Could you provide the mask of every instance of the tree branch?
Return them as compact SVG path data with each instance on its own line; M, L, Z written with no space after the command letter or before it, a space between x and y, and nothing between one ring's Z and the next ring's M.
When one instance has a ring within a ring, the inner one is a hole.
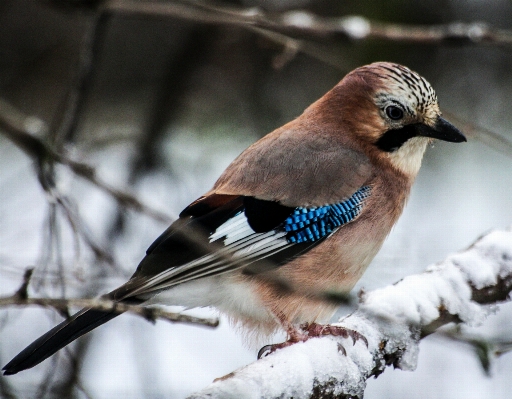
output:
M29 284L33 269L27 269L24 276L22 284L13 296L0 297L0 307L36 305L57 310L60 314L67 315L69 307L84 308L93 308L108 311L115 311L120 313L127 312L140 316L151 322L161 319L171 322L176 322L192 324L197 324L209 327L217 327L219 323L218 319L214 318L200 318L176 312L169 312L157 307L147 307L122 303L117 302L102 298L68 299L44 298L29 298L27 294L28 283Z
M88 181L111 196L122 206L147 215L158 221L167 224L172 222L172 218L162 212L158 211L139 201L136 197L129 193L113 187L98 177L95 168L85 163L78 162L54 150L49 144L39 137L47 131L47 127L45 123L38 118L26 115L5 101L0 98L0 132L33 159L40 165L48 161L59 163L68 167L72 172Z
M252 29L257 28L287 35L291 37L313 39L337 39L362 40L374 39L398 42L433 44L447 43L452 44L466 44L479 45L484 44L505 45L512 46L512 31L497 29L481 22L467 23L454 23L430 26L418 26L399 24L390 24L373 21L361 16L348 16L332 18L322 18L308 11L300 10L289 11L282 13L267 13L259 8L237 8L230 6L214 6L207 3L179 1L156 2L152 1L122 0L108 0L103 2L102 7L112 11L178 18L202 23L235 25Z
M412 370L416 367L420 339L446 324L451 322L473 324L480 324L490 312L486 305L507 300L512 287L512 230L491 232L479 239L466 250L450 256L444 261L429 267L425 273L406 277L396 284L361 295L361 303L355 312L341 320L339 325L357 331L365 336L368 341L368 348L361 339L353 344L351 340L330 336L310 340L287 347L217 380L199 393L194 394L189 398L276 398L280 397L309 398L362 398L368 377L380 375L388 365L398 368Z
M468 138L477 140L481 142L485 145L509 157L512 157L512 142L501 135L485 127L467 121L453 113L449 112L445 112L443 113L465 133Z
M129 305L104 299L94 298L58 299L54 298L30 298L22 299L16 296L11 296L7 297L0 297L0 307L35 305L48 308L53 308L63 314L69 307L84 308L94 308L100 310L110 311L113 310L120 313L127 312L140 316L151 322L161 319L171 322L176 322L192 324L197 324L209 327L217 327L219 323L218 319L214 318L202 318L188 315L176 312L169 312L157 307L145 307L137 305Z

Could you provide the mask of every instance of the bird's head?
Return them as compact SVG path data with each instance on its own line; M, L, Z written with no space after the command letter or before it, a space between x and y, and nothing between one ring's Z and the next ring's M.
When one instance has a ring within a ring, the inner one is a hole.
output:
M343 123L351 125L350 131L357 139L363 141L379 159L389 160L393 166L408 175L415 176L418 172L423 154L429 142L437 139L452 142L462 142L467 140L457 128L442 118L435 92L429 83L420 75L401 65L385 62L378 62L356 69L347 75L333 91L337 100L342 102L342 115Z

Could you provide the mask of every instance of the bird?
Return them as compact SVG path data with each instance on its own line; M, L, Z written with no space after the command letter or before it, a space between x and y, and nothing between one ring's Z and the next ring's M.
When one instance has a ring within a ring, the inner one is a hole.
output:
M424 77L404 66L389 62L376 62L355 69L295 119L263 137L243 151L223 172L211 189L184 209L176 220L151 245L129 281L102 297L120 303L147 305L180 305L186 308L214 307L249 334L268 335L283 329L288 335L288 344L307 339L324 330L318 328L333 315L338 304L328 299L349 293L379 250L404 208L427 146L435 139L457 143L466 141L465 135L442 117L435 91ZM118 312L86 308L61 323L25 348L3 368L6 376L35 366L74 340L117 316ZM348 332L354 338L358 333Z

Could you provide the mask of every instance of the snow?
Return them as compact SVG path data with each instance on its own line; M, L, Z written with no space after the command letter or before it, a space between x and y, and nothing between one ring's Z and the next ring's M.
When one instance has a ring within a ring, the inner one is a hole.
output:
M325 389L334 396L343 394L362 397L368 377L374 374L376 370L384 371L387 361L403 370L415 370L418 362L419 344L422 328L437 320L442 309L470 324L480 324L489 314L489 307L472 301L472 286L483 287L496 282L498 276L512 278L512 230L492 232L479 240L465 251L450 256L445 260L429 267L424 273L407 277L395 284L363 294L359 308L352 314L340 320L341 326L358 331L368 340L368 348L362 339L352 343L353 339L329 336L311 339L280 350L215 382L190 398L269 398L282 397L309 398L314 389Z
M366 312L380 318L394 320L399 320L414 325L426 325L438 318L440 305L444 307L452 314L456 314L465 322L480 320L487 314L485 308L471 301L471 285L480 288L497 283L497 276L503 277L511 275L512 269L512 231L497 231L491 233L480 240L466 251L449 256L445 261L428 267L426 273L406 277L397 284L373 291L364 295L361 308Z
M343 392L360 395L365 384L361 377L357 360L362 361L359 355L346 356L338 348L335 340L327 339L313 339L303 343L299 343L277 352L251 365L238 371L227 379L215 382L200 393L189 398L215 397L248 399L257 398L291 397L298 398L310 398L312 387L316 384L330 381L334 383L330 388L335 395L342 393L340 382L344 382ZM352 347L351 340L343 340L348 355L357 351L357 346L366 347L361 341ZM371 358L366 350L366 364L371 363Z
M478 289L496 283L498 275L500 277L508 275L512 266L512 237L509 231L494 231L485 236L467 251L450 256L447 260L458 266L464 271L474 287ZM502 261L495 262L496 255L502 257Z

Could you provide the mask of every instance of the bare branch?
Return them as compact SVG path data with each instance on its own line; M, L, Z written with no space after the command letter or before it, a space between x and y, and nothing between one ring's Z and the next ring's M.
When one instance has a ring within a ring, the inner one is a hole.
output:
M363 294L358 309L339 322L341 326L355 330L364 335L368 342L368 348L361 339L356 342L338 337L328 336L299 343L280 350L258 361L217 380L208 387L189 398L271 398L275 397L314 398L362 398L368 377L380 375L388 365L403 369L414 369L416 365L419 340L441 326L451 322L476 324L482 322L489 313L485 305L507 300L512 287L512 230L492 232L481 238L466 250L451 256L439 264L430 266L424 273L407 277L394 285Z
M20 287L16 292L14 295L14 297L18 298L23 301L23 300L27 300L28 296L28 286L34 270L33 268L28 268L24 273L22 285Z
M105 34L106 26L110 16L109 12L98 12L91 19L82 39L79 56L76 66L73 70L74 76L66 94L59 105L59 110L56 114L56 117L51 126L49 141L54 145L57 150L60 150L63 144L69 141L73 140L78 123L83 110L88 90L91 84L96 67L96 62Z
M458 125L468 137L476 139L489 147L507 156L512 157L512 142L502 136L487 128L469 122L452 113L445 112L449 119Z
M112 11L178 18L202 23L234 25L249 28L258 28L277 33L285 34L291 37L313 39L340 39L360 40L373 39L400 42L430 44L448 43L453 44L468 44L479 45L483 44L506 45L512 45L512 31L494 28L482 23L455 23L433 26L417 26L398 24L390 24L375 22L361 16L349 16L334 18L323 18L307 11L299 10L280 13L267 13L258 8L237 8L229 6L213 6L207 3L174 1L159 2L128 0L110 0L103 3L104 8Z
M142 317L150 322L154 322L158 319L162 319L171 322L175 322L200 325L208 327L217 327L219 323L218 319L214 318L202 318L188 315L176 312L170 312L158 307L146 307L135 305L121 303L101 298L85 298L67 299L45 298L22 298L16 294L12 296L0 297L0 307L36 305L47 308L52 308L56 310L61 314L67 312L68 308L92 308L107 311L113 311L121 313L128 312Z
M38 118L25 115L14 107L3 100L0 99L0 132L39 164L49 161L56 162L67 166L77 175L85 179L111 196L122 206L144 214L156 220L166 224L170 223L173 220L167 215L154 209L138 200L136 197L129 193L113 187L98 177L94 168L85 163L75 161L64 155L57 152L42 139L37 136L47 131L47 127L45 123Z
M463 330L461 325L458 325L453 328L445 329L437 334L442 338L449 339L449 340L464 344L470 347L476 354L484 372L489 376L491 375L491 366L494 359L508 352L512 349L512 344L510 339L505 340L501 338L490 337L469 333Z

